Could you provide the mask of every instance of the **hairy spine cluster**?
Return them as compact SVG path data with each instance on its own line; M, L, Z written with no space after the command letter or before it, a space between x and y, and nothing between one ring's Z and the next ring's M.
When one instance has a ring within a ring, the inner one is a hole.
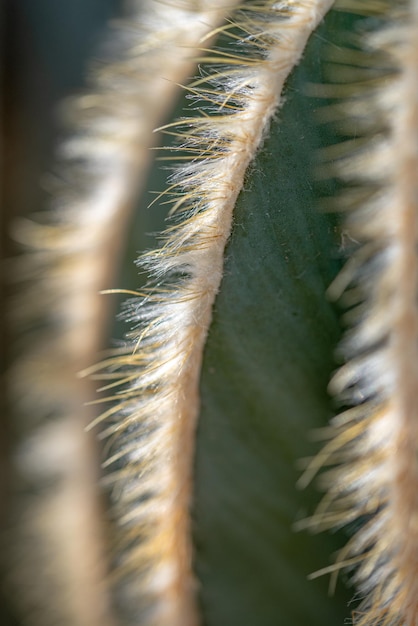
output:
M336 4L342 9L365 15L366 33L345 51L346 65L358 66L358 81L347 90L353 95L330 110L333 119L350 121L358 135L335 153L348 155L337 159L336 174L348 184L336 201L338 209L346 211L346 227L352 241L359 243L346 269L330 290L335 293L349 285L345 299L350 308L347 318L350 328L341 347L347 362L333 379L330 388L350 409L335 418L331 426L331 439L311 469L327 463L335 466L322 477L328 492L312 521L313 526L328 527L362 523L339 556L337 567L349 566L362 601L353 621L362 626L416 626L418 622L418 297L418 135L418 2L414 0L367 2L347 1ZM334 86L335 96L341 87Z
M198 389L203 350L211 318L212 307L221 281L224 250L231 230L233 207L243 184L245 172L261 143L269 122L279 104L284 81L301 56L309 36L332 4L331 0L298 0L283 2L249 1L234 14L223 30L225 36L239 42L233 50L203 51L204 75L188 87L192 96L205 103L197 117L185 118L165 128L177 135L180 143L178 150L188 153L188 162L172 176L169 192L174 195L174 224L162 235L162 247L140 258L140 265L150 271L150 281L143 293L129 303L128 319L135 324L128 353L105 362L109 375L127 386L108 400L117 403L101 417L109 423L102 435L111 437L112 451L106 464L119 466L108 479L115 484L114 512L119 526L119 571L123 579L120 587L125 607L130 605L134 621L141 612L145 623L152 625L193 626L198 623L192 563L190 516L195 428L199 405Z

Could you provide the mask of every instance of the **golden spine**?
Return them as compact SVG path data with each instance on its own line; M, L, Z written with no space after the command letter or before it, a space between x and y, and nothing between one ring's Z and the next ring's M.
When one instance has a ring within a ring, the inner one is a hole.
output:
M126 354L120 354L90 371L107 368L104 379L115 379L106 388L125 387L108 398L113 406L99 419L107 421L102 436L110 438L112 451L105 465L119 465L107 478L114 487L114 513L119 529L117 546L121 604L130 608L132 624L141 620L149 626L194 626L200 622L196 605L196 585L192 571L192 559L190 511L193 483L194 437L199 406L198 388L203 350L211 318L213 304L222 278L224 249L231 231L233 208L243 184L245 172L261 144L271 118L279 105L284 82L301 57L308 38L332 4L331 0L298 0L283 2L264 0L247 2L235 12L222 30L224 36L241 44L230 51L202 50L203 76L187 87L192 97L204 102L204 109L194 117L188 117L164 128L178 136L179 150L188 154L186 164L173 174L167 194L173 196L174 223L162 236L162 247L142 256L139 264L150 272L149 285L129 303L127 319L135 325Z

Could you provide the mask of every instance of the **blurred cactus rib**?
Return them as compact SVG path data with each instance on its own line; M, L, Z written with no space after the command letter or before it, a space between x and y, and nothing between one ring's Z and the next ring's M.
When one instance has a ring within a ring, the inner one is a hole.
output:
M4 4L4 149L3 175L5 295L6 410L0 431L2 443L0 623L10 626L334 626L418 626L417 445L418 381L417 240L418 0L78 0L63 4L50 0L9 0Z

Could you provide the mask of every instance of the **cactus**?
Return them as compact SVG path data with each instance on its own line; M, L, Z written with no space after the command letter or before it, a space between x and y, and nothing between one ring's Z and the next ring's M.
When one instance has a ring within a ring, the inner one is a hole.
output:
M390 1L272 0L150 0L131 3L129 17L109 32L108 60L92 67L89 91L64 105L70 132L59 148L60 164L47 184L52 198L42 217L14 220L11 230L26 251L15 262L12 313L15 348L10 370L12 417L9 464L10 489L4 583L10 611L19 625L246 626L344 624L413 626L417 621L415 497L417 475L415 424L416 279L415 275L416 57L417 8L415 0ZM124 322L108 333L110 293L119 292L130 297L123 307ZM127 225L141 189L157 192L152 202L145 191L131 229ZM118 346L100 359L99 347L111 347L110 334L119 334ZM152 251L143 231L160 230ZM311 484L316 473L325 495L321 501ZM140 247L139 278L133 265L133 251ZM116 277L119 256L124 257L122 276ZM313 434L326 441L322 448L311 441ZM331 574L331 597L323 575ZM336 530L314 536L305 531Z

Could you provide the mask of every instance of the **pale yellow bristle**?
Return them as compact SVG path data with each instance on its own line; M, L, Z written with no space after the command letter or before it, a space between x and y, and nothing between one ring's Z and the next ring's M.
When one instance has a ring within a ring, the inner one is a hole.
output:
M271 119L280 103L284 81L300 59L309 36L332 4L332 0L250 1L232 14L226 28L232 27L241 44L237 51L202 50L199 62L205 62L204 76L197 79L187 88L191 97L204 102L204 111L165 126L164 130L177 135L185 162L170 178L167 196L173 203L174 224L163 234L160 248L141 257L140 264L151 273L147 296L130 300L127 317L136 327L129 337L134 350L131 362L124 357L120 368L122 381L137 371L137 378L121 391L118 412L113 414L104 431L113 439L110 456L118 465L113 482L115 490L115 516L119 520L121 548L119 555L122 600L132 608L133 619L141 617L148 626L195 626L199 621L196 599L196 582L193 575L190 512L193 477L194 440L199 404L198 389L203 350L212 314L212 307L222 278L224 249L230 234L234 205L243 185L245 172L261 144Z
M345 212L345 228L351 239L354 257L342 277L336 281L330 293L339 294L345 287L355 286L348 301L353 308L346 317L349 329L341 347L347 361L331 382L330 391L351 407L332 423L333 437L304 476L309 479L323 463L335 466L322 475L323 487L329 491L308 526L327 528L353 523L360 527L338 558L337 568L348 566L362 602L352 620L362 626L417 626L418 620L418 246L418 2L414 0L363 2L346 1L335 5L341 10L372 16L373 20L363 22L363 35L352 40L359 49L353 53L347 49L348 62L361 68L369 66L374 72L369 80L346 86L332 85L329 94L342 100L331 110L333 122L343 120L347 134L356 134L356 142L332 149L326 156L331 160L325 167L347 184L335 200L335 206Z

